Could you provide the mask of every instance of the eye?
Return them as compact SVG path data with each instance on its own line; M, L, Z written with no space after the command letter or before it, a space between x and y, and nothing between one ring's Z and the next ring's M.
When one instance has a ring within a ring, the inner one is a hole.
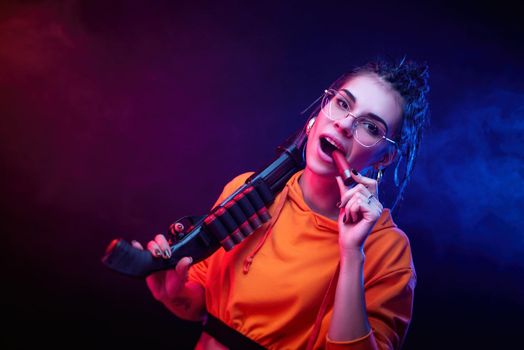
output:
M367 132L371 135L376 136L381 136L385 134L385 133L377 124L377 123L372 120L365 118L362 119L357 123Z
M348 102L344 99L340 97L335 97L335 101L337 106L345 111L349 111L350 107Z

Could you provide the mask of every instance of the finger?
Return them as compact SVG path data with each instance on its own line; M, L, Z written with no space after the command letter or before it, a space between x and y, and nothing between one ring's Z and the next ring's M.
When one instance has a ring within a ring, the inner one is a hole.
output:
M193 261L192 257L184 257L177 263L176 268L176 270L178 274L183 276L183 275L187 274L187 272L189 268Z
M335 177L339 188L340 193L341 197L345 191L345 184L344 186L343 181L340 176L337 176Z
M375 206L380 207L382 205L381 203L375 194L371 193L367 198L367 202L372 206Z
M355 188L353 187L352 189L348 190L348 188L344 183L341 177L340 176L336 176L336 180L339 188L340 194L340 200L337 204L339 208L343 208L350 197L346 194L351 191Z
M160 234L157 234L154 239L157 244L162 252L162 256L167 259L171 257L171 250L168 242L164 235Z
M344 193L346 193L350 188L352 189L355 184L351 185L351 187L350 187L345 184L344 184L343 180L340 176L336 176L336 180L339 188L340 196L342 197Z
M355 196L351 197L345 206L343 210L344 212L343 222L346 223L351 223L355 222L351 212L351 209L354 203L358 198L358 196L354 195Z
M156 242L157 241L151 240L153 241L149 241L147 245L147 249L150 251L153 256L157 257L161 257L162 255L161 249L160 248Z
M352 218L354 224L360 220L362 207L363 205L363 200L360 196L355 198L355 199L352 203L351 207L349 209L351 219Z
M132 239L131 244L134 248L140 249L138 250L142 250L144 249L141 243L135 240L133 240Z
M381 214L384 208L381 202L376 198L375 197L375 201L376 205L378 208L380 212Z
M166 281L170 279L170 282L166 283L166 288L169 295L177 295L183 287L185 283L188 279L188 274L189 268L193 261L193 257L184 257L177 262L175 269L167 270L167 274Z
M358 222L363 215L362 211L363 209L362 205L366 200L364 195L360 193L356 193L349 201L344 209L346 219L345 223L354 223Z
M351 172L351 176L357 183L361 183L362 184L367 188L374 192L377 192L378 186L377 181L374 179L364 176L358 172L354 169Z
M356 194L354 193L361 193L367 196L368 196L372 193L362 184L359 184L354 187L346 191L341 197L340 203L340 207L341 207L345 206L350 199L351 198Z

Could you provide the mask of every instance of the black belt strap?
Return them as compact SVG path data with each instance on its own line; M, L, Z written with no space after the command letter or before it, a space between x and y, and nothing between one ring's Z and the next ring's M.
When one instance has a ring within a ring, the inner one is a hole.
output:
M212 336L218 341L232 350L267 350L264 347L237 331L231 328L221 321L212 315L208 314L206 323L204 325L203 330L207 333Z

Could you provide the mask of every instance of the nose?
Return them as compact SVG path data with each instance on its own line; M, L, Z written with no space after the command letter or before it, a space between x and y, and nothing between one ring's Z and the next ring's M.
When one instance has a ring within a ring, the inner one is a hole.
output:
M336 120L334 122L334 127L347 138L351 138L353 136L352 133L352 126L354 121L354 117L350 113L349 115L342 119Z

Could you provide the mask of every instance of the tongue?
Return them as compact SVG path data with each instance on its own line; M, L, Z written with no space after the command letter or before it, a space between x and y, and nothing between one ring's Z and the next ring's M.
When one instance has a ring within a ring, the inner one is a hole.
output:
M349 164L345 158L344 154L339 150L334 150L331 155L334 161L340 176L341 176L343 181L346 186L350 186L355 183L351 176L351 169Z

